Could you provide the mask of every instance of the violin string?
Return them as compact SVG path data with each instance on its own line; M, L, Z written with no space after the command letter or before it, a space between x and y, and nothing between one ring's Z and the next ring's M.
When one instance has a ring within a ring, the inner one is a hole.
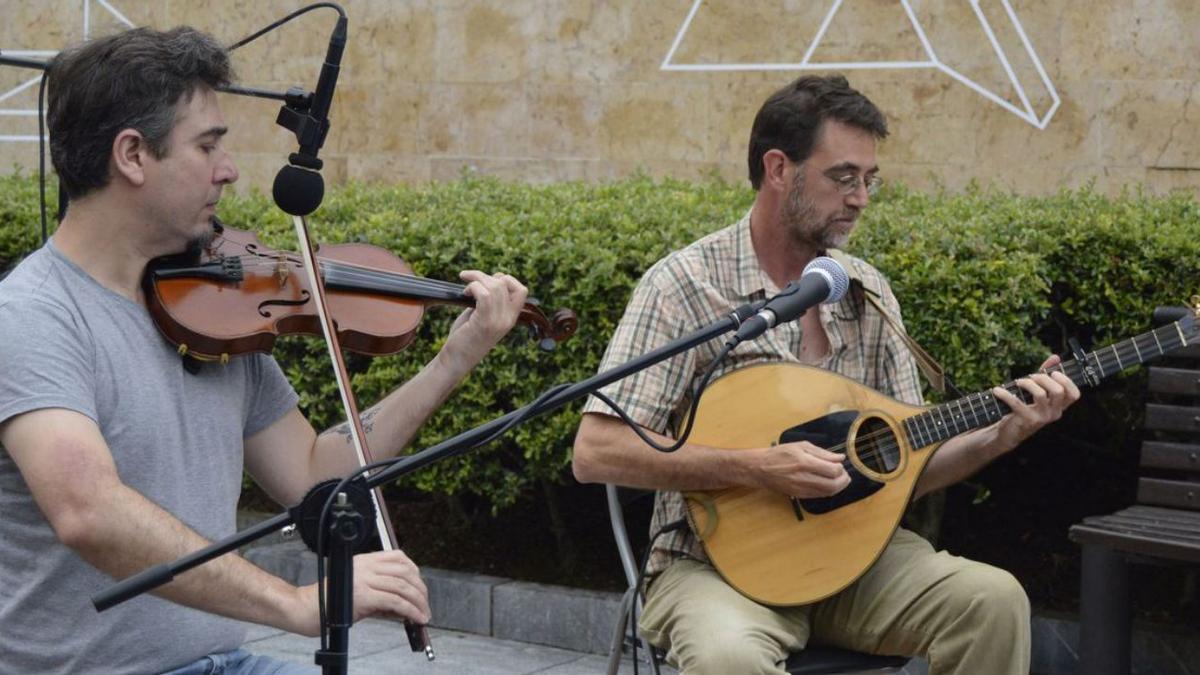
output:
M351 280L398 284L402 288L421 290L451 292L460 294L466 289L463 285L406 274L394 272L372 267L323 259L317 261L331 271L338 271ZM278 265L281 259L252 255L238 256L243 262L243 269L261 269L272 268ZM302 262L286 256L282 260L300 267Z
M327 270L340 272L347 281L355 281L361 283L374 283L384 287L392 286L399 290L410 290L416 292L442 292L455 295L461 295L465 287L447 282L438 281L405 274L382 272L359 272L341 266L335 263L326 262ZM256 262L243 267L247 269L262 269L272 267L272 263Z
M341 263L326 262L327 269L332 272L337 272L349 281L356 281L361 283L374 282L383 285L394 284L402 290L410 288L450 293L454 295L462 295L465 286L417 276L367 270Z
M368 276L360 276L360 278L369 278L383 280L405 279L420 284L434 286L448 286L454 288L461 288L461 286L446 282L391 271L373 267L318 258L318 262L330 270L336 270L351 273L355 271L359 271ZM302 268L303 262L290 254L279 258L262 255L249 255L237 256L243 263L243 268L258 269L274 267L282 260Z
M331 271L339 271L347 274L351 274L361 279L370 279L382 281L391 280L405 280L420 285L461 290L463 286L447 282L365 266L339 262L327 259L320 259L317 261ZM266 257L249 255L240 257L243 261L243 268L256 269L272 268L279 264L279 260ZM302 266L302 262L297 260L284 258L288 262L297 266Z

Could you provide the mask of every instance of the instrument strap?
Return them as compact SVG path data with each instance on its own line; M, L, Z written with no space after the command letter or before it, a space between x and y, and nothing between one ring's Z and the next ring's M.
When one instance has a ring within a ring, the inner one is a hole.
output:
M853 284L857 284L863 291L863 296L880 314L891 329L898 336L911 352L919 369L935 390L942 394L946 393L947 379L944 369L938 361L906 333L899 321L891 312L887 311L879 300L881 289L868 284L862 277L848 255L839 249L826 249L825 254L840 263L846 270Z

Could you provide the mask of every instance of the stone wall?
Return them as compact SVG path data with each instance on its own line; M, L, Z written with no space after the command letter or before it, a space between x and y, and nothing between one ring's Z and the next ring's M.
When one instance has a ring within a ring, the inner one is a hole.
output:
M690 178L715 172L738 181L745 175L745 143L754 111L769 92L801 73L794 64L845 64L819 72L841 70L888 113L893 136L880 147L883 175L922 188L960 188L972 179L1033 195L1092 182L1108 193L1139 182L1157 193L1180 187L1200 194L1200 5L1196 0L979 0L977 12L969 0L589 0L344 0L352 29L333 110L333 128L323 152L328 180L426 181L452 179L466 168L523 181L602 180L636 171ZM302 5L278 0L0 0L0 50L53 50L83 37L85 20L92 36L131 23L165 27L190 23L230 42ZM242 84L261 87L314 86L333 20L332 12L321 9L234 53ZM225 97L224 103L244 186L265 188L295 143L274 121L277 103ZM36 86L6 94L35 76L32 72L0 67L0 111L2 137L36 135L36 118L18 111L36 107ZM3 139L0 143L0 167L36 167L36 142Z

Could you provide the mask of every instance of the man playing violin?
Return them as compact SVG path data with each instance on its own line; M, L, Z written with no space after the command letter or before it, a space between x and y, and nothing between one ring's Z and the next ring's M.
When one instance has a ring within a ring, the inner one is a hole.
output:
M640 624L644 635L687 673L778 673L788 653L802 649L810 639L863 652L927 656L933 673L1025 673L1030 666L1029 602L1019 583L1004 570L936 551L913 532L898 529L875 564L853 584L829 598L807 606L772 608L747 599L721 578L691 531L686 526L660 537L649 560L647 602ZM884 115L841 77L802 77L774 93L758 111L749 140L749 175L757 197L744 219L660 260L640 280L601 366L602 371L727 316L738 306L774 295L825 250L842 247L879 182L875 143L888 134ZM684 491L741 487L768 490L799 498L828 497L841 491L851 482L840 455L804 441L734 451L688 443L671 455L649 448L598 399L589 399L574 447L573 471L580 481L610 483L658 490L651 529L654 533L685 516ZM924 404L915 362L904 342L859 294L851 293L835 305L823 305L737 349L715 374L757 363L797 363L826 368L914 406ZM995 424L947 441L929 462L916 487L916 496L959 482L1058 417L1080 394L1070 379L1057 372L1017 380L1034 402L1027 405L1000 387L992 393L1013 411ZM688 409L695 382L716 356L722 341L718 339L605 389L652 437L666 444ZM880 293L882 306L898 320L900 306L880 273L864 261L850 257L851 271Z
M311 485L357 468L346 433L316 433L296 407L298 397L270 355L255 354L187 373L146 312L140 279L149 259L184 250L210 234L217 200L239 174L222 141L227 129L214 90L232 78L227 52L211 38L190 28L165 32L137 29L90 42L56 56L50 70L48 115L53 164L72 202L53 238L0 283L0 604L0 670L7 672L202 672L214 662L231 672L288 672L306 667L254 657L241 650L245 630L234 618L315 636L319 630L316 586L296 587L231 554L197 567L156 591L98 614L88 599L114 580L185 555L233 532L243 468L281 505L296 504ZM526 289L509 275L463 272L476 306L459 317L439 354L417 375L369 411L368 439L380 458L398 453L456 385L513 326L526 299ZM415 563L398 550L355 557L354 617L381 616L425 623L430 617L427 593Z

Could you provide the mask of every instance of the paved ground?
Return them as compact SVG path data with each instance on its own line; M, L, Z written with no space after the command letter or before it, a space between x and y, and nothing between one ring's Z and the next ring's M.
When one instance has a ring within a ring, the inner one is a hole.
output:
M355 625L350 636L351 654L349 672L354 675L436 675L440 674L471 675L593 675L607 672L607 657L557 648L446 630L434 629L429 632L438 657L434 662L428 662L421 656L410 651L402 627L391 622L369 620ZM317 639L305 638L258 626L251 626L251 635L246 647L250 651L300 663L311 663L319 643ZM923 662L915 661L901 671L899 675L928 675L928 668ZM620 675L631 675L634 671L631 658L626 654L621 663ZM644 659L639 666L639 673L649 674L654 672ZM678 671L665 665L660 667L662 675L678 675Z
M350 634L350 673L358 675L386 675L401 674L424 675L452 674L477 675L525 674L554 675L592 675L606 672L607 657L533 644L436 629L429 631L438 657L433 663L410 651L402 626L379 620L368 620L355 625ZM306 638L259 626L252 626L247 650L301 663L311 663L319 642L316 638ZM624 675L633 673L632 661L626 656L620 672ZM640 673L652 673L647 663L642 663ZM677 672L663 667L663 674Z

